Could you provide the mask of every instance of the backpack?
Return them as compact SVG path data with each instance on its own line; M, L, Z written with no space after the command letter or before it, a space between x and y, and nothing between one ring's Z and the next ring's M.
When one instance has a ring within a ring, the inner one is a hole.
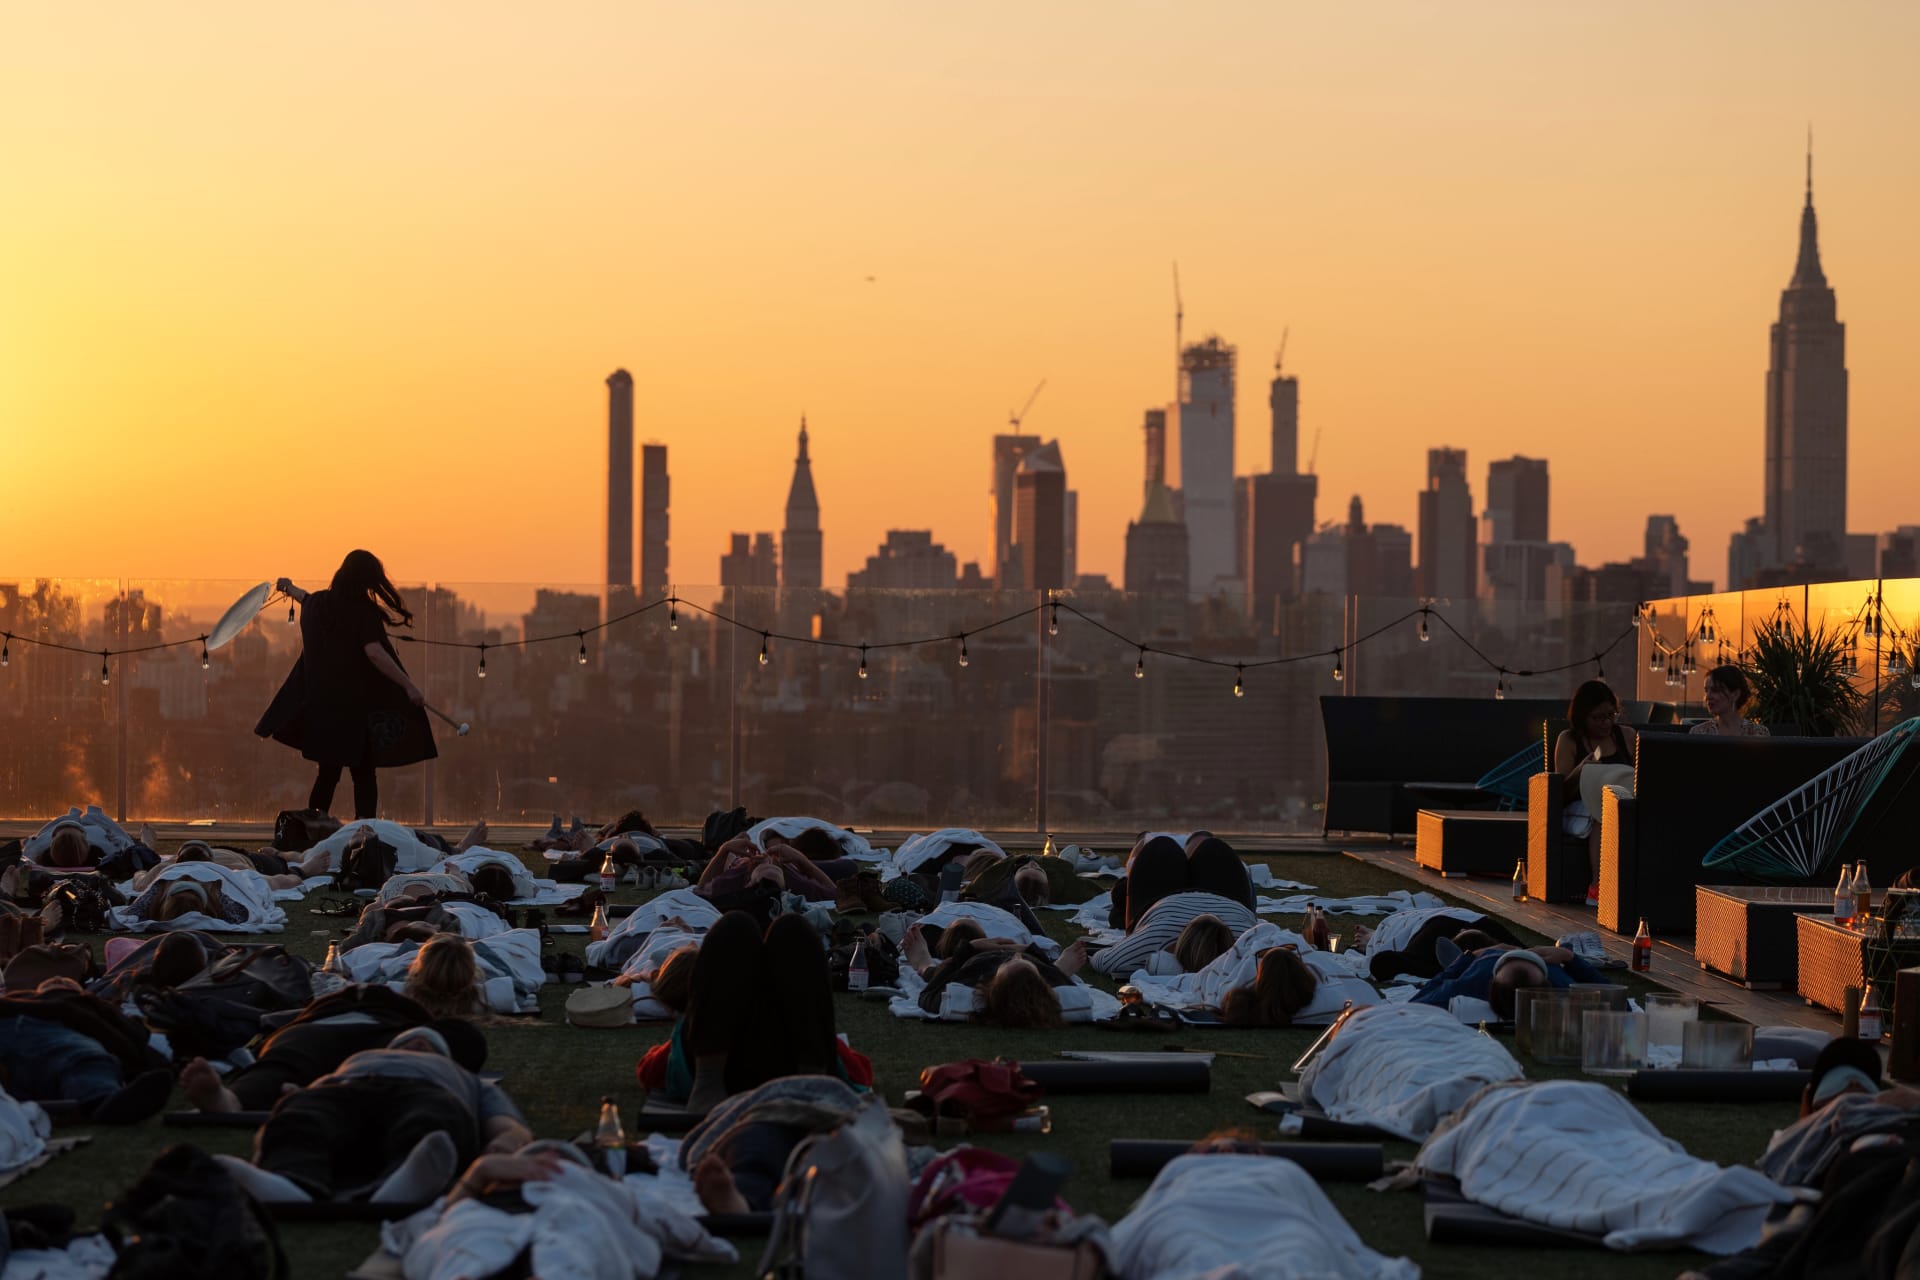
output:
M904 1143L882 1101L868 1094L853 1118L834 1129L806 1137L793 1149L774 1199L774 1218L765 1252L753 1274L785 1280L906 1280L908 1273L907 1173Z
M280 853L305 852L340 829L342 824L327 813L316 809L282 811L277 815L274 828L273 847Z
M397 850L372 833L371 828L364 828L341 855L339 869L335 877L334 888L347 893L361 888L378 890L393 875L397 867Z
M106 1207L101 1229L118 1253L108 1280L172 1280L186 1276L217 1276L225 1280L281 1280L291 1273L272 1221L219 1164L199 1148L179 1143L164 1150L132 1186Z

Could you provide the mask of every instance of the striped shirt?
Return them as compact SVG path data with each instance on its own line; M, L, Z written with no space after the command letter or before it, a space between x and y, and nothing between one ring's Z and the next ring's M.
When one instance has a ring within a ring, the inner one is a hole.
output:
M1146 967L1151 956L1172 946L1189 923L1200 916L1209 914L1219 918L1236 937L1257 923L1254 912L1236 901L1213 893L1190 891L1168 895L1155 902L1124 941L1095 954L1089 961L1098 972L1124 979L1136 969Z

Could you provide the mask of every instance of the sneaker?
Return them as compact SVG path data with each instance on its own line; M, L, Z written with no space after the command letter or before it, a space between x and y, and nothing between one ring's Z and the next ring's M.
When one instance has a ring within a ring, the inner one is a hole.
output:
M1592 883L1587 890L1585 898L1585 905L1590 908L1597 908L1599 904L1599 888L1597 883Z

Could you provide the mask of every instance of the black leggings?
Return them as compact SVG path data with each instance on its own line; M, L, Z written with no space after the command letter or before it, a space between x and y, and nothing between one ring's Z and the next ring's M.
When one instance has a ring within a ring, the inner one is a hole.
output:
M729 1093L744 1092L772 1079L798 1074L834 1074L837 1062L831 988L825 949L811 925L798 915L779 915L763 933L757 921L744 912L730 911L712 927L697 953L686 1012L686 1044L692 1057L726 1053L725 1083Z
M1237 854L1225 841L1210 837L1200 841L1190 857L1174 839L1162 837L1149 842L1134 859L1125 881L1124 926L1130 933L1149 909L1163 897L1189 891L1207 892L1231 899L1252 910L1254 897L1249 874Z
M371 819L377 816L378 787L376 769L372 766L351 766L351 772L356 820ZM329 814L343 767L337 764L320 764L309 800L309 808Z

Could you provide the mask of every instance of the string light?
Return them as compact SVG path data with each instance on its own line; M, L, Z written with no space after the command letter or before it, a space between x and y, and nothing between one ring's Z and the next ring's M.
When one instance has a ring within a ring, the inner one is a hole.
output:
M1233 692L1236 699L1245 697L1244 680L1244 667L1240 664L1236 664L1236 677Z
M1143 646L1139 648L1134 675L1136 679L1144 679L1145 674L1144 665L1144 658L1146 654L1146 648Z
M1339 651L1334 651L1329 654L1334 658L1334 664L1332 672L1332 678L1337 683L1344 681L1344 672Z
M958 665L962 668L969 666L969 657L965 633L960 633L959 638L960 645L958 659Z
M860 648L861 656L858 671L858 677L863 680L869 678L869 670L867 660L867 646L863 644Z
M200 639L201 643L201 665L204 671L210 669L210 658L207 646L207 637L203 635Z
M479 646L478 661L476 675L478 679L486 679L488 674L486 659L486 647L484 643Z
M1056 601L1050 604L1050 614L1048 626L1048 636L1057 637L1059 630L1058 619L1059 605Z
M577 659L578 665L585 666L588 662L588 651L585 639L585 633L583 629L577 633L579 639L579 645Z
M767 666L769 662L769 633L762 632L761 644L758 655L758 664L763 667Z

